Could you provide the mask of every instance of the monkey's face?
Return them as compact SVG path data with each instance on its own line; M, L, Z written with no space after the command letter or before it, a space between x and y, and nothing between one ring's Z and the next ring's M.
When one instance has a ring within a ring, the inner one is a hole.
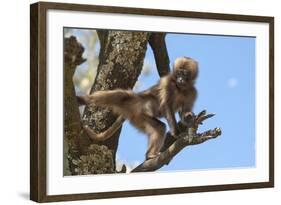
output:
M190 58L186 57L181 57L183 58L177 58L174 64L174 76L177 86L182 88L186 86L190 83L196 79L198 70L197 62L194 60Z
M187 70L183 69L178 69L176 70L174 75L175 75L176 84L180 87L185 85L187 82L191 80L191 76L189 72Z

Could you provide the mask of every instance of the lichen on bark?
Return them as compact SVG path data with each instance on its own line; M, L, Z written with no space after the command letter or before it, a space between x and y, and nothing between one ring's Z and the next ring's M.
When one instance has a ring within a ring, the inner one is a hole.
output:
M114 170L112 153L113 152L103 145L98 147L90 144L92 143L85 134L81 128L81 121L78 102L77 102L75 90L73 82L73 76L76 69L78 65L82 64L85 60L82 56L84 49L74 36L69 37L71 38L65 38L64 41L64 175L75 175L79 174L112 173ZM104 164L104 167L99 165Z
M102 174L111 173L115 172L113 163L114 164L113 160L112 151L107 148L106 146L93 144L87 148L86 154L82 155L77 159L73 159L72 162L76 167L74 170L75 174L79 175L98 174Z
M75 89L73 83L73 75L77 66L81 64L86 60L82 56L84 49L82 45L78 43L75 37L71 36L70 38L64 38L64 175L68 175L74 172L74 168L69 159L78 158L80 154L79 140L78 137L81 129L80 122L80 116L78 104L75 98Z

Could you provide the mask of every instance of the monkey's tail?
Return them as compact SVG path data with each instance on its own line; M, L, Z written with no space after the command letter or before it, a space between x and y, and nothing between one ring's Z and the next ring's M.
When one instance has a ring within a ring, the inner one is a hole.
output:
M77 99L80 105L82 104L86 104L88 105L93 104L98 106L110 108L113 112L120 115L117 119L108 129L101 133L97 134L92 129L87 126L83 126L83 127L87 134L92 140L99 141L103 141L110 138L121 126L125 119L129 117L135 111L129 108L135 107L137 106L132 106L137 103L138 99L137 95L131 91L118 89L116 90L101 91L97 91L90 95L81 96L77 96Z
M87 134L92 140L97 141L103 141L108 139L120 128L122 124L125 120L123 117L119 116L116 120L108 129L103 132L98 134L94 132L91 128L87 126L83 126L83 128L86 132Z

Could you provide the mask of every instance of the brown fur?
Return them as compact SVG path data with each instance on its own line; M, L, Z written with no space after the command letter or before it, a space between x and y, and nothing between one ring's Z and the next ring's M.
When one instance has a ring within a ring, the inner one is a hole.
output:
M186 113L191 112L196 98L197 92L194 86L194 82L197 76L198 70L198 66L196 61L187 57L176 58L173 68L173 72L166 76L161 78L159 83L145 91L138 93L134 93L133 91L120 89L107 91L98 91L91 95L78 98L88 104L94 104L100 106L110 108L115 113L120 115L116 122L106 131L97 135L88 127L84 127L90 137L95 140L105 140L112 136L116 130L120 127L124 119L128 119L135 127L149 136L149 140L148 149L146 155L147 158L153 158L159 153L164 141L166 129L165 124L157 119L161 117L165 117L169 125L171 134L177 137L178 131L177 123L175 117L175 112L179 112L182 118Z

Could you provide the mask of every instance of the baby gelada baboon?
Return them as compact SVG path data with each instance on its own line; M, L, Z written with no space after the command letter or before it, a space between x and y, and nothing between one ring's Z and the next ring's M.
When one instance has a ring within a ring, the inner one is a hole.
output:
M83 126L90 138L100 141L110 138L121 125L124 120L128 119L134 127L148 135L149 139L148 148L146 154L146 159L154 158L159 154L164 142L166 129L165 124L158 119L164 117L166 118L170 129L170 133L177 138L178 130L177 124L174 113L179 112L181 119L192 111L193 106L196 99L197 93L194 83L198 73L198 64L194 59L187 57L180 57L175 60L173 67L173 71L160 79L159 83L144 91L139 93L134 93L133 91L120 89L104 91L98 91L90 95L84 96L77 96L80 103L89 105L93 104L99 106L109 108L115 113L119 115L119 117L109 129L99 134L94 133L88 126Z

